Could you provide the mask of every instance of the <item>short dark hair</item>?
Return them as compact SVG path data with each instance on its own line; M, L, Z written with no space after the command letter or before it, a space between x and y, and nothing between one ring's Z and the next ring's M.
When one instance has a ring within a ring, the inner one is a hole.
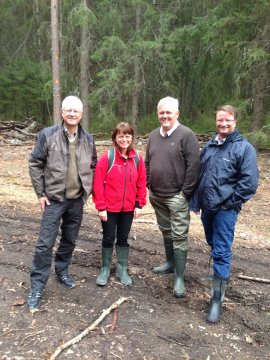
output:
M125 122L122 122L118 124L113 131L112 136L112 140L117 149L121 152L121 150L115 140L117 135L118 134L122 132L124 134L128 134L132 136L132 141L130 145L127 149L127 155L129 155L130 150L134 149L133 148L134 136L134 131L130 124L129 124Z
M224 111L229 113L230 114L234 116L234 120L237 120L238 114L238 112L236 108L230 105L225 105L223 106L216 111L215 116L215 121L216 119L217 113L220 111Z

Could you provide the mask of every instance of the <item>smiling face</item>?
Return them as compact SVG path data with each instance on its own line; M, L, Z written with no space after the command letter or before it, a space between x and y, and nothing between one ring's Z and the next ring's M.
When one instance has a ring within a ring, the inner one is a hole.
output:
M78 102L73 100L73 101L68 102L64 109L61 109L62 115L66 129L70 131L75 131L81 119L83 113L81 110L81 106Z
M126 153L126 152L128 148L131 144L133 139L131 134L125 134L121 131L117 133L115 140L121 151L121 153Z
M216 128L219 135L219 140L224 139L231 133L235 130L236 124L236 120L233 115L226 111L220 110L222 111L218 111L216 115Z
M179 111L175 111L172 104L167 103L169 104L163 103L165 104L160 105L158 109L158 115L159 121L163 129L163 132L164 134L170 130L176 123L179 115Z

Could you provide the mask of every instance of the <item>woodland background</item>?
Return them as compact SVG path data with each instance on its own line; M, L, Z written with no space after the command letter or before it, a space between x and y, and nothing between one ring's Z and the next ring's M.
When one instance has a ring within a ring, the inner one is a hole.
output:
M240 114L237 127L256 145L270 147L270 82L269 69L270 47L270 2L266 0L243 1L239 0L101 0L58 0L58 24L60 39L59 55L61 76L61 98L73 94L83 99L84 107L83 127L92 133L100 131L109 133L119 121L129 121L140 134L146 134L157 126L156 105L160 98L170 95L180 100L180 121L197 132L215 131L214 112L220 106L228 103L237 107ZM47 0L0 0L1 23L0 32L0 120L24 121L30 117L47 126L53 125L53 101L51 23L51 3Z

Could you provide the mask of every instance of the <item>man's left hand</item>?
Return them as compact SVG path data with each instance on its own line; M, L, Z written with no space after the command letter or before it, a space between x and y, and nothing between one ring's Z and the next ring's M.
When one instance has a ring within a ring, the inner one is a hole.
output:
M142 213L142 209L138 208L135 208L134 211L134 219L137 219Z

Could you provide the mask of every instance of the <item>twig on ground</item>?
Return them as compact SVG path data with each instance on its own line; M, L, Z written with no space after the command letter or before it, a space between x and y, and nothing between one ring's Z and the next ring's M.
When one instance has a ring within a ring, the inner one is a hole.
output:
M146 331L134 328L134 330L145 333L150 334L150 335L158 337L163 339L169 342L170 342L183 346L188 346L190 345L180 343L176 341L172 340L169 339L160 335Z
M51 356L48 360L55 360L58 355L65 349L71 345L77 343L84 337L92 330L96 329L98 325L113 309L117 309L123 302L127 301L127 298L122 297L114 303L106 310L104 311L100 317L80 334L66 343L57 348L55 352Z
M0 246L3 252L4 251L5 251L2 245L0 245Z
M146 223L155 224L156 226L157 222L153 220L141 219L137 219L132 222L137 222Z
M4 216L0 213L0 214L3 218Z
M238 278L246 280L250 280L258 282L266 283L270 283L270 280L268 279L258 278L245 276L243 275L238 275Z
M112 334L115 328L117 319L117 310L115 310L112 323L111 327L108 333L111 334Z
M27 338L38 335L39 334L45 332L45 330L43 330L41 331L35 332L35 331L27 336L21 341L20 345L21 347L24 346L26 345L23 345L24 342Z

